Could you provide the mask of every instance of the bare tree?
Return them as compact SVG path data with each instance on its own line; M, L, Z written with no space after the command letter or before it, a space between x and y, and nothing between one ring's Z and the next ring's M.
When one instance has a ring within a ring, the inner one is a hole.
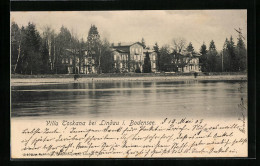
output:
M55 49L55 33L53 29L49 26L45 26L43 32L43 37L45 40L47 44L48 54L49 54L48 57L50 66L50 70L52 71L54 67L54 63Z
M80 63L81 62L79 58L80 58L79 53L80 55L81 51L79 47L80 47L80 42L78 36L77 30L74 30L72 27L71 32L71 37L72 35L71 42L71 48L73 55L74 62L73 64L74 72L75 74L79 74L80 73L80 69L79 67L78 70L77 69L77 64L78 64L80 68L81 66Z
M172 41L173 46L173 50L177 52L178 53L180 53L186 46L186 39L182 38L174 38Z

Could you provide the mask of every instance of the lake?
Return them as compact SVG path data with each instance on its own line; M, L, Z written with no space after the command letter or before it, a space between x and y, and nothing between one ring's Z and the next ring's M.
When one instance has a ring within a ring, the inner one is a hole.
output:
M130 118L181 117L202 117L225 118L235 118L239 116L239 110L238 105L242 100L247 102L247 81L214 81L193 80L189 81L128 81L100 82L82 83L52 84L46 84L30 86L11 86L11 114L12 118L41 118L45 117L66 118Z

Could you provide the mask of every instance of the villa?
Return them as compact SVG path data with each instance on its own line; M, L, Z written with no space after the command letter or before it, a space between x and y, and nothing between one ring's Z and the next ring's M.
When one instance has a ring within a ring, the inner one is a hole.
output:
M143 67L144 61L146 54L148 54L151 62L151 71L156 73L157 69L156 65L157 57L157 53L153 50L149 49L145 49L143 45L139 42L134 42L132 43L124 43L112 44L111 49L112 47L112 51L114 62L114 67L120 71L118 72L137 72L138 70L143 73Z

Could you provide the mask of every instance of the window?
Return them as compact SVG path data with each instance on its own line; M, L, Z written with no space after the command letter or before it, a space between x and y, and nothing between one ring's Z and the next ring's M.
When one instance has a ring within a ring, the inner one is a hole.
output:
M114 60L116 60L116 55L114 55Z
M69 63L67 57L66 59L66 63Z
M64 63L64 59L62 59L62 63Z

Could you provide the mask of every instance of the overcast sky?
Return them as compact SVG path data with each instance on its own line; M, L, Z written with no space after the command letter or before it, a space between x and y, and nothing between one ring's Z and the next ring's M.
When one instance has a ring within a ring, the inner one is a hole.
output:
M78 37L86 40L91 24L95 24L102 38L107 38L111 43L141 41L142 36L145 40L147 45L153 46L156 41L160 46L167 44L171 45L172 39L181 37L192 43L197 52L204 41L208 47L210 41L214 40L218 50L222 49L226 37L230 37L232 35L236 43L238 35L234 28L241 28L244 36L247 37L247 14L246 10L166 10L155 11L149 10L147 11L77 11L55 12L11 12L11 21L15 21L20 26L26 26L29 21L35 23L38 30L42 32L44 26L48 25L58 33L61 26L63 25L77 34Z

